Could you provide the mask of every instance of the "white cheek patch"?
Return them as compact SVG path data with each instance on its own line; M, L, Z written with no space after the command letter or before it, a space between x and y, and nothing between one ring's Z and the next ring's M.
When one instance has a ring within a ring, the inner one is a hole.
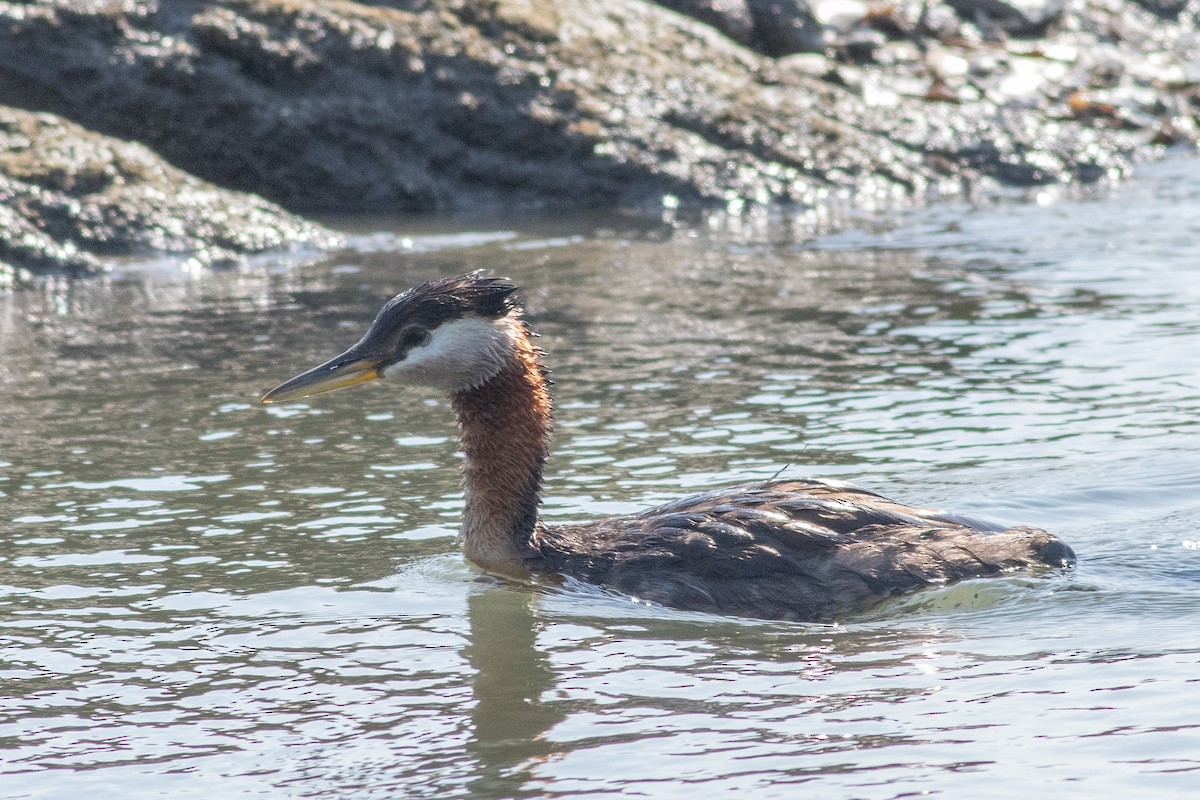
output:
M409 383L430 386L448 392L460 391L480 385L497 374L514 352L514 339L519 329L519 322L512 316L495 320L473 317L466 317L446 323L433 330L428 342L410 350L405 359L387 368L388 377L395 376Z

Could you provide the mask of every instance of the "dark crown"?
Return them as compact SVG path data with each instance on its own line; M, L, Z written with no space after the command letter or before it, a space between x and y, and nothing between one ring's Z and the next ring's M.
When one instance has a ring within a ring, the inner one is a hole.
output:
M403 322L418 322L431 329L449 321L471 315L494 319L505 316L518 308L511 295L518 287L506 279L473 273L417 285L392 299L380 310L372 327L393 327Z

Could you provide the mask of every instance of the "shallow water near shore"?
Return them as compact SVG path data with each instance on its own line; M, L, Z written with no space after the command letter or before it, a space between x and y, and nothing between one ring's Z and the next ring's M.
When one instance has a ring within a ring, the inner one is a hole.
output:
M1100 199L912 210L892 226L805 239L784 219L757 216L675 227L611 216L552 223L530 220L378 233L378 221L359 221L355 248L308 266L266 261L241 271L193 275L142 266L89 282L53 281L0 298L0 798L123 797L757 797L886 798L914 796L1191 797L1200 778L1200 729L1190 702L1200 686L1200 282L1200 161L1179 159L1147 168L1133 181ZM902 500L1053 530L1075 547L1081 562L1072 574L979 581L909 597L833 627L735 620L644 606L582 586L545 592L485 579L463 563L453 537L460 505L453 423L444 399L385 383L275 407L257 405L260 393L355 341L383 299L415 282L481 267L517 280L555 376L558 418L544 513L558 520L625 512L702 489L783 474L847 478Z

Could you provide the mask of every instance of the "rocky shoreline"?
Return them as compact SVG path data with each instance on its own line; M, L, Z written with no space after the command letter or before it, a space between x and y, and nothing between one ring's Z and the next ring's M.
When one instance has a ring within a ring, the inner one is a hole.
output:
M252 194L221 189L173 167L143 145L97 134L54 115L0 107L0 246L0 263L31 271L81 275L103 271L104 257L144 254L181 254L207 267L235 262L241 254L303 247L324 248L336 245L339 237Z
M339 237L296 214L624 206L744 207L753 204L871 207L956 196L991 187L1089 183L1122 177L1134 160L1197 141L1200 46L1194 6L1169 0L960 0L888 3L859 0L627 0L398 0L394 2L45 0L0 3L0 269L82 273L100 270L107 256L180 252L217 265L251 252L335 245Z

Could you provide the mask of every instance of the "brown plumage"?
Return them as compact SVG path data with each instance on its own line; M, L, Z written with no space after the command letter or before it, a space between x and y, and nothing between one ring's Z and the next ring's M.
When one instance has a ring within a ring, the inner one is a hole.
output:
M904 592L1029 568L1070 566L1075 557L1069 547L1047 532L1024 526L1010 529L932 510L906 506L844 482L779 479L700 494L632 515L573 525L547 525L538 516L544 465L548 455L552 410L548 384L530 335L511 296L516 287L500 279L468 275L418 286L388 302L362 339L343 354L281 385L264 397L264 402L292 400L386 376L447 391L461 431L465 500L462 533L466 558L492 572L517 577L548 573L609 587L639 599L677 608L752 617L816 621L836 620Z
M778 480L734 487L687 498L636 514L577 526L540 527L535 535L540 558L525 562L532 572L561 572L590 583L606 585L640 599L686 609L753 617L817 621L833 620L869 608L890 597L914 590L1041 565L1065 566L1074 559L1069 548L1046 531L1025 527L1008 529L931 510L905 506L848 483L813 480Z

